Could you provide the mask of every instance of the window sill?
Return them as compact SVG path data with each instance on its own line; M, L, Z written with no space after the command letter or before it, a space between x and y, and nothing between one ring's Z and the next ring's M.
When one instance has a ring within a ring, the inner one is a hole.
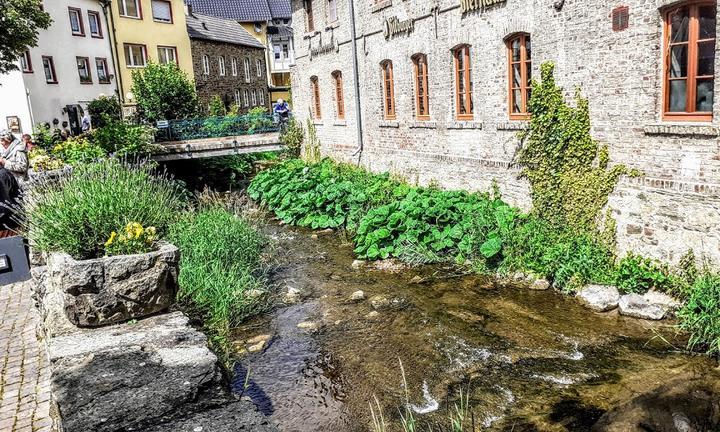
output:
M652 124L644 126L643 131L645 135L664 135L687 136L703 136L716 137L720 136L720 127L704 124L692 124L674 123L672 124L664 123Z
M104 36L100 35L91 35L92 38L97 39L104 39Z
M153 20L154 23L165 24L175 24L171 21L165 21L154 19Z
M455 120L447 123L447 129L472 129L479 130L483 129L483 123L481 122L469 120Z
M140 20L144 19L142 17L138 17L125 15L120 14L119 16L122 18L132 19L136 20Z
M418 120L408 123L408 127L412 129L436 129L437 127L437 123L433 121L416 121Z
M32 70L23 70L22 73L27 74L31 74L35 72Z
M313 31L306 32L303 36L303 39L310 39L316 35L321 33L319 32L321 31L315 30Z
M374 4L371 8L371 13L374 13L382 10L388 7L392 6L392 0L385 0Z
M506 122L502 123L498 123L495 130L504 131L523 131L528 129L529 125L528 121L519 121L515 120L515 121Z
M347 126L347 124L346 120L335 120L333 123L334 126Z
M339 21L335 21L331 23L330 23L326 26L325 30L329 30L334 29L339 27Z
M72 33L73 36L80 37L85 37L85 34L83 33Z
M399 123L398 121L390 120L381 120L378 125L381 128L399 128Z
M312 122L313 125L320 126L324 125L324 122L320 119L313 119Z

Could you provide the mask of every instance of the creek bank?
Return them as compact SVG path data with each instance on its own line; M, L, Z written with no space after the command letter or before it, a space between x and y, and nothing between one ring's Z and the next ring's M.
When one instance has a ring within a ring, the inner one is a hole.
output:
M52 367L52 392L66 432L175 431L197 431L230 432L250 429L259 432L277 431L251 402L231 395L216 356L209 350L206 336L191 326L188 318L181 312L167 312L176 294L179 254L176 247L168 245L154 253L77 261L60 254L49 255L48 266L33 269L33 286L43 320L43 334Z

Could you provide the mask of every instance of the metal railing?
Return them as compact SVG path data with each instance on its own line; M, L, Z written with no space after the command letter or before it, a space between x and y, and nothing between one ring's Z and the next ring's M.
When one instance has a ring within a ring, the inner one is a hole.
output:
M285 123L276 115L269 114L249 115L214 117L166 121L157 123L156 142L179 141L209 138L218 138L230 136L247 135L275 132L279 132Z

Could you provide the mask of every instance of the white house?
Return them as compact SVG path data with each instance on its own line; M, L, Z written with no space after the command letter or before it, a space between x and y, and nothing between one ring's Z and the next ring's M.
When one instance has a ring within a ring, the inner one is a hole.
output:
M18 63L20 70L0 76L0 129L9 128L19 133L31 133L34 124L45 123L61 125L67 121L71 130L79 131L83 111L89 102L101 95L113 95L116 91L113 58L106 17L100 0L43 0L44 9L51 15L53 22L47 30L39 31L38 46L26 52Z

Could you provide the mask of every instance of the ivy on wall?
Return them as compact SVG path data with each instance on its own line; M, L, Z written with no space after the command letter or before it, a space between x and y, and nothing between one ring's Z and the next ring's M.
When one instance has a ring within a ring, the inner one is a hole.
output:
M587 233L598 234L599 226L614 230L614 224L607 213L602 212L608 201L609 195L614 189L623 174L638 175L637 171L628 169L625 165L609 166L608 148L599 144L590 134L589 102L577 91L575 96L576 106L572 107L565 102L561 88L557 86L554 77L554 63L548 62L541 65L541 82L533 82L533 93L528 105L531 117L528 129L521 134L523 144L518 160L523 167L522 173L530 182L534 211L538 216L556 226Z

